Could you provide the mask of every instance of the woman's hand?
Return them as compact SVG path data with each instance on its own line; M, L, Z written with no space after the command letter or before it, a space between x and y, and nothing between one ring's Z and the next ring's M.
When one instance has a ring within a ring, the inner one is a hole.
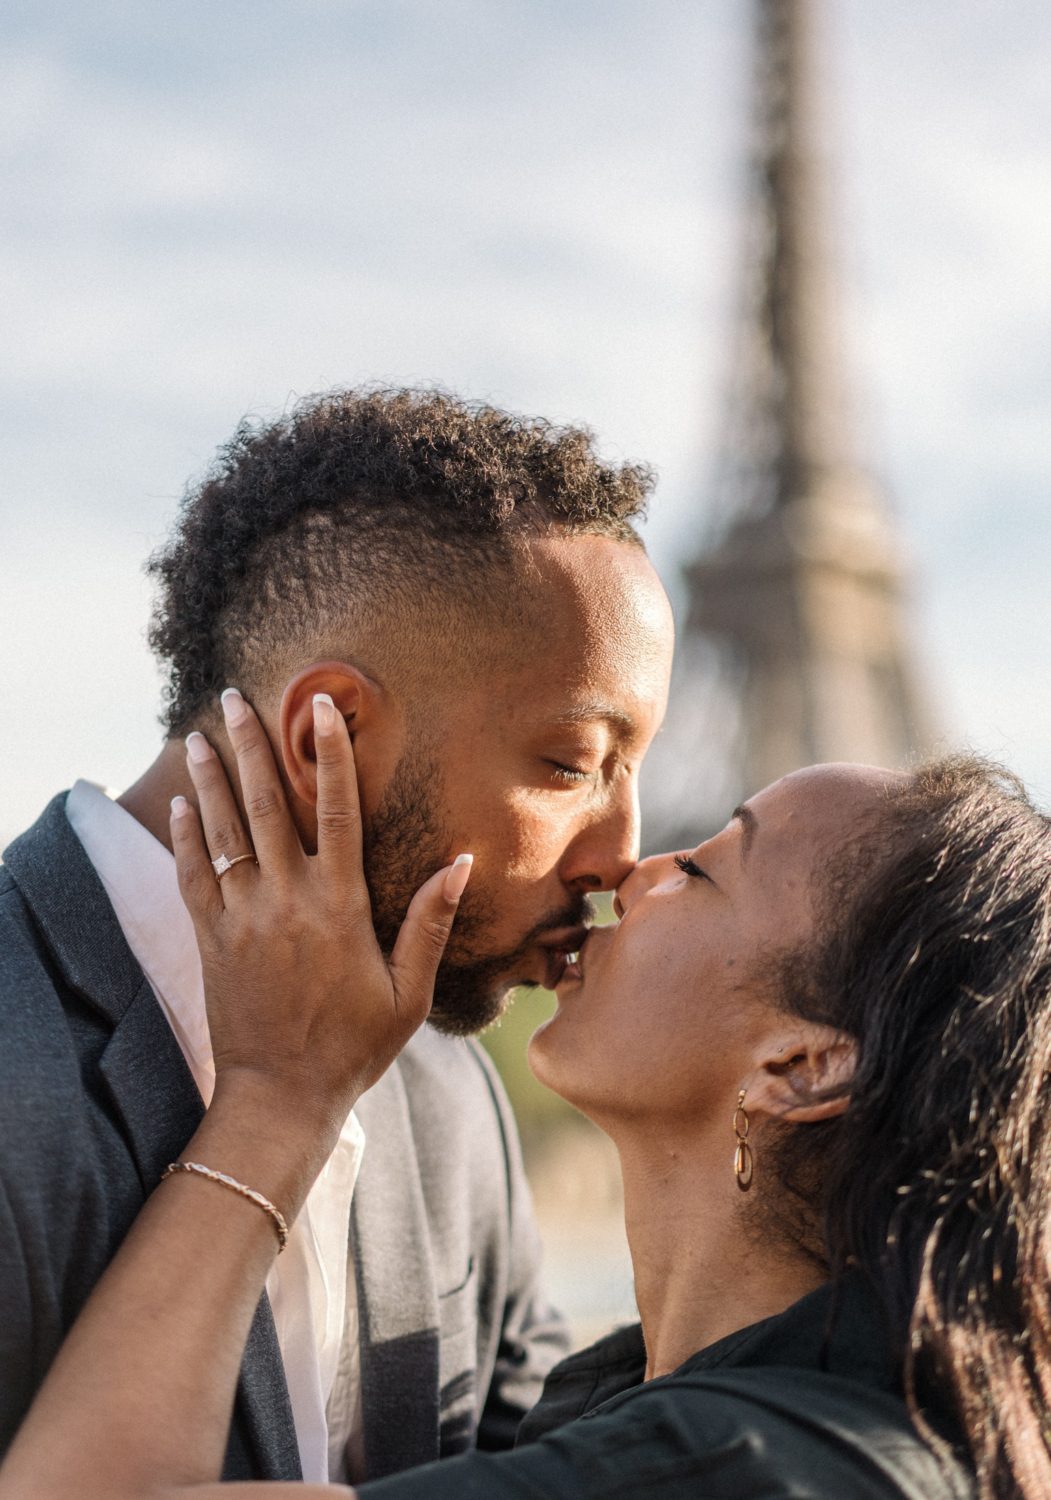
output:
M201 954L216 1073L215 1109L235 1095L237 1116L250 1120L256 1103L274 1131L301 1128L315 1141L311 1162L319 1170L356 1099L381 1075L429 1013L435 976L470 869L470 855L431 877L413 898L389 962L376 942L362 860L362 833L353 750L346 725L324 694L314 698L318 837L317 855L305 855L291 817L268 739L252 710L237 691L222 697L229 736L236 754L250 836L246 833L221 761L200 733L188 737L188 765L200 802L200 818L183 798L173 804L171 830L182 895L192 917ZM223 856L236 863L217 880L212 861Z
M362 867L361 832L353 754L345 724L325 700L315 700L319 835L317 856L303 854L263 728L239 695L227 695L224 705L248 812L250 844L221 763L202 735L191 736L188 755L202 815L177 798L171 825L181 887L200 945L216 1067L214 1099L183 1155L234 1177L271 1199L292 1223L358 1095L374 1082L428 1014L434 977L470 867L466 862L434 875L415 896L389 964L377 948ZM271 1218L243 1197L189 1174L175 1174L153 1192L82 1310L0 1468L0 1500L139 1500L227 1494L218 1484L246 1337L278 1245ZM253 854L259 865L246 858L216 880L209 856ZM265 1484L259 1495L321 1495L322 1488Z

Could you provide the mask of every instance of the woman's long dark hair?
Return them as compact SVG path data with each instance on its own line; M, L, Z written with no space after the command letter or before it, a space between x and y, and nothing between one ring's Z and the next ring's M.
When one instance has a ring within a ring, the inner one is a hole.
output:
M805 967L789 969L787 997L794 1010L848 1031L858 1042L858 1067L847 1115L794 1133L794 1144L827 1153L824 1200L827 1243L834 1275L855 1264L875 1287L901 1340L908 1396L915 1421L936 1448L939 1441L924 1418L925 1393L949 1390L975 1460L981 1500L1045 1500L1051 1493L1051 825L1008 772L975 758L952 758L927 766L889 792L878 828L830 871L834 917Z

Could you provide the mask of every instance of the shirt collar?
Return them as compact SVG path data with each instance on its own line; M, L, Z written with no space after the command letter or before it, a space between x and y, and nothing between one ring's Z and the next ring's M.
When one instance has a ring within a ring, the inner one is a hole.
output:
M66 815L103 884L130 949L146 975L170 1023L206 1104L210 1102L215 1079L200 960L192 921L179 892L175 861L171 853L125 810L93 784L79 779L67 797Z

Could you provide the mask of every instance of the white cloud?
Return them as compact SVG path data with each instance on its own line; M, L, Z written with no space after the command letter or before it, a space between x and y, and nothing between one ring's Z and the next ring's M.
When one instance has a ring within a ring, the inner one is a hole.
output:
M695 7L664 0L351 3L130 5L41 0L11 24L0 64L0 155L6 216L0 231L0 448L5 474L0 592L5 645L0 690L0 832L27 822L48 793L81 771L115 783L129 780L156 744L156 684L142 639L147 603L138 567L171 518L180 489L247 410L275 410L297 393L362 379L433 380L522 409L592 422L611 450L655 460L664 477L649 535L667 571L695 535L720 412L746 63L743 7L721 0ZM1026 774L1051 787L1051 725L1042 703L1050 621L1041 564L1048 551L1051 187L1051 12L1029 0L886 0L878 7L847 0L834 11L852 334L861 389L872 410L870 447L896 495L926 590L922 621L954 723L978 742L1005 745ZM41 693L62 682L68 708L48 719L45 750L32 729Z

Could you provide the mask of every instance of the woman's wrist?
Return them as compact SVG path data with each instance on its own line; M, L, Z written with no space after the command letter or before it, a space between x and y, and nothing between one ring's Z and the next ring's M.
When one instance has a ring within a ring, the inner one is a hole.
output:
M249 1068L227 1068L218 1072L212 1102L198 1130L181 1155L183 1160L192 1160L233 1177L271 1201L291 1225L335 1144L352 1103L321 1107L307 1086L300 1087Z

